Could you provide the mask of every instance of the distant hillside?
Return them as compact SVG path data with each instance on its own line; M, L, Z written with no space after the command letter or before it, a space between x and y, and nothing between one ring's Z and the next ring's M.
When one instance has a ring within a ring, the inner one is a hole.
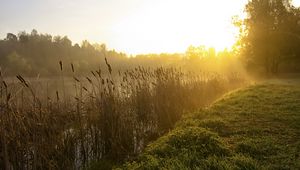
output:
M210 108L191 114L178 123L175 129L155 142L148 146L144 153L134 162L128 163L120 169L147 169L151 170L160 169L179 169L183 170L188 169L300 169L300 83L293 82L287 83L279 83L276 81L253 86L230 93L225 96L213 104Z

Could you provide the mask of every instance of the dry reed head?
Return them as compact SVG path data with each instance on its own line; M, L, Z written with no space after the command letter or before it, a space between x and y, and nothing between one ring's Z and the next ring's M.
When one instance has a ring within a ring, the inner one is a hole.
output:
M86 78L90 84L93 84L92 80L88 77L86 77Z
M58 102L60 100L58 91L56 91L56 98Z
M112 73L112 69L110 64L108 62L106 56L105 58L105 62L108 68L108 70L110 74Z
M75 72L73 63L71 63L71 68L73 74ZM62 69L62 63L61 65L61 71Z
M27 82L25 80L21 75L18 75L16 76L17 78L21 83L22 84L29 88L29 86Z
M59 61L60 68L61 72L63 69L63 65L62 61Z
M7 89L7 85L5 81L3 80L2 82L5 88L6 89Z
M7 95L6 102L7 100L7 104L11 98L11 93L8 93Z
M80 82L80 80L78 78L74 77L73 78L76 82Z
M83 86L82 88L86 91L88 92L88 89L87 88Z
M95 75L94 71L91 71L92 75L96 78L96 73Z
M101 69L99 68L100 69L95 72L98 74L99 78L101 78Z

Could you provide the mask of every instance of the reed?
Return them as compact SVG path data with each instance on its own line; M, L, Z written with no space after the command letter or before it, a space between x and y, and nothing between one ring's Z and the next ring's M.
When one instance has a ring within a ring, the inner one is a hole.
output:
M213 73L193 74L174 68L160 68L154 69L139 67L122 71L114 71L107 58L105 58L106 70L93 70L89 76L83 77L76 76L74 65L70 64L73 75L73 94L67 97L64 77L61 78L63 91L61 96L59 90L54 90L55 101L49 95L43 100L41 93L21 75L17 75L18 83L7 83L0 70L1 85L0 112L0 129L1 133L0 150L0 169L82 169L87 168L94 162L106 160L121 161L132 158L143 150L146 144L170 130L183 114L205 106L227 91L242 85L245 81L237 74L226 76ZM59 64L61 73L63 77L63 64L61 60ZM41 91L48 91L42 87Z

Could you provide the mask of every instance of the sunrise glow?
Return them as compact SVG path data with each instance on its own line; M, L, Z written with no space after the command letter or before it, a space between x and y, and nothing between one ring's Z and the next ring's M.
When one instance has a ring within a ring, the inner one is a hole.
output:
M230 2L218 0L208 1L190 0L186 1L172 0L159 1L155 1L147 2L138 10L129 15L123 17L121 20L114 24L113 34L114 36L111 42L113 46L130 53L177 52L181 52L185 51L188 45L203 45L216 48L217 50L221 50L225 48L230 48L235 42L238 31L232 24L232 17L236 15L241 15L243 11L243 5L246 1L234 0Z
M225 48L229 48L235 43L237 36L239 30L232 25L232 17L237 15L240 16L246 15L242 12L248 0L232 0L228 1L220 0L211 0L207 1L201 0L111 0L88 0L84 1L78 0L47 0L43 1L35 0L28 0L24 1L16 0L2 0L0 8L0 19L2 23L0 30L1 39L5 37L7 32L17 33L20 31L25 31L29 32L33 29L37 29L41 33L49 33L53 35L66 35L72 40L73 44L77 43L81 44L82 40L87 40L93 43L105 43L109 49L113 49L130 54L151 53L164 53L185 52L188 46L192 45L197 46L203 45L221 50ZM293 5L297 7L300 5L300 0L292 0Z

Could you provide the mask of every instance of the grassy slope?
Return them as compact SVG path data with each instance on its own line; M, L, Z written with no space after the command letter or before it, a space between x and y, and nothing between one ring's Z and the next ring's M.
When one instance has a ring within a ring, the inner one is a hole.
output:
M147 147L146 151L139 157L137 161L126 164L122 169L147 169L151 170L160 169L263 169L300 169L300 85L297 83L283 83L273 82L248 87L228 94L213 104L210 108L188 115L176 125L176 128Z

